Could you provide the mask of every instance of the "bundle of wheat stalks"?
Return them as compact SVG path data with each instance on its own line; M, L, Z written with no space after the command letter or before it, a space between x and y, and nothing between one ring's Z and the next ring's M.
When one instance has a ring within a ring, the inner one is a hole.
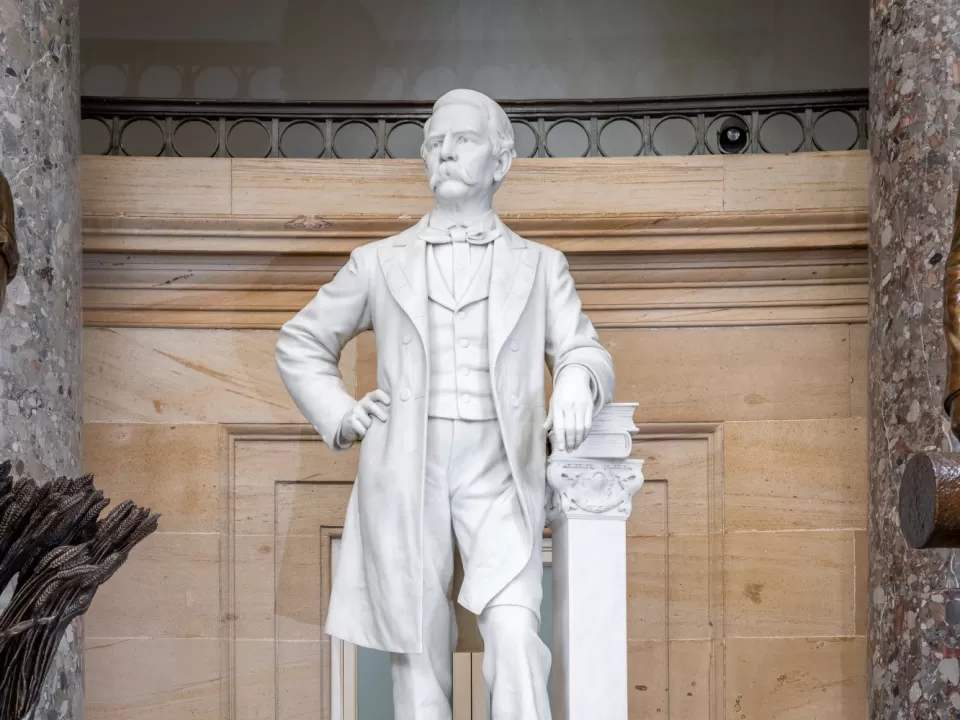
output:
M64 476L41 486L29 478L13 483L9 461L0 464L0 594L16 577L16 587L10 604L0 613L0 720L21 720L34 710L60 641L70 621L87 611L97 590L124 563L131 549L157 529L159 516L128 501L117 506L102 520L99 514L111 503L94 487L92 475L70 480Z

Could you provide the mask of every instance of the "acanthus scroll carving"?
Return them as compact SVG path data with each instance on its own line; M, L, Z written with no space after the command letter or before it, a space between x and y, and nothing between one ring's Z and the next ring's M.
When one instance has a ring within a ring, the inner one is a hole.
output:
M632 509L632 499L643 483L642 460L624 460L549 458L547 470L547 480L552 490L547 509L547 516L550 521L558 517L585 516L629 517Z

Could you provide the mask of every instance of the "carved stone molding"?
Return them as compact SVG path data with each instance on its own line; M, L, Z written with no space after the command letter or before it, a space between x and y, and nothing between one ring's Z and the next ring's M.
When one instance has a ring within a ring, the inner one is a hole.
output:
M595 252L569 255L570 267L586 310L597 328L711 327L849 323L866 322L866 255L862 248L813 249L789 251L718 251L621 254L610 258L608 240L597 239ZM84 259L84 322L86 326L276 329L303 307L343 264L347 255L260 256L134 252L126 254L87 252Z
M586 309L597 328L715 327L866 322L866 154L854 152L753 157L733 156L517 161L495 209L515 232L566 252ZM431 207L420 161L324 161L95 157L85 156L82 163L84 282L83 307L86 326L127 327L277 329L304 306L357 246L405 229Z
M672 213L668 212L600 214L592 213L499 213L510 228L524 237L556 247L570 255L589 253L648 253L705 251L803 250L837 248L863 248L867 241L867 218L864 210L844 209L761 212L753 211ZM147 256L158 253L221 257L244 256L345 256L358 246L402 232L420 219L417 213L398 216L344 215L279 217L224 214L86 214L83 218L83 252Z
M277 716L331 718L331 646L320 630L332 583L332 545L338 537L356 467L356 452L331 455L313 428L304 424L221 424L220 612L221 671L216 684L222 703L218 717L225 720L247 716L262 697L277 698ZM630 599L630 622L640 622L662 640L630 645L632 653L641 645L662 653L663 678L692 674L704 696L698 707L710 707L710 717L723 718L724 700L723 461L723 429L716 423L642 423L634 436L633 453L646 459L645 478L630 521L609 522L618 515L577 517L554 527L551 561L556 578L565 567L573 571L606 568L623 572L623 550L595 551L593 543L584 543L584 531L599 539L624 538L635 560L639 550L660 564L664 585L645 600ZM709 660L690 671L682 652L667 652L669 647L709 644ZM135 700L138 708L162 702L162 712L184 703L179 693L168 693L159 698L149 694ZM695 600L677 590L692 571L707 584ZM563 556L564 535L586 551L577 557ZM628 582L634 583L649 563L626 566ZM668 716L666 701L644 697L641 708L663 707ZM600 600L628 597L604 584ZM585 592L592 584L576 581L568 588ZM596 618L598 604L588 604ZM563 663L557 652L554 663Z

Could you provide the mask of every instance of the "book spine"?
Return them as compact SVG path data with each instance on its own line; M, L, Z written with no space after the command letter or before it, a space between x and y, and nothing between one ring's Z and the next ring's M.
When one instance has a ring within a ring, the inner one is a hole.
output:
M564 451L554 450L553 457L580 458L623 459L630 456L632 449L632 438L630 433L626 432L604 433L596 433L592 432L579 447L572 451Z

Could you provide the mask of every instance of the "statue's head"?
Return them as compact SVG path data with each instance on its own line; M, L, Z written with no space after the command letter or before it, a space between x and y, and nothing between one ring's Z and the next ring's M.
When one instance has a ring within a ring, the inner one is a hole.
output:
M447 92L434 105L432 114L425 124L423 145L421 149L431 190L439 203L452 204L493 196L502 183L515 156L513 127L504 110L491 98L473 90L460 89Z
M6 287L16 274L19 262L19 258L15 230L15 211L11 189L5 177L0 171L0 310L4 303Z

